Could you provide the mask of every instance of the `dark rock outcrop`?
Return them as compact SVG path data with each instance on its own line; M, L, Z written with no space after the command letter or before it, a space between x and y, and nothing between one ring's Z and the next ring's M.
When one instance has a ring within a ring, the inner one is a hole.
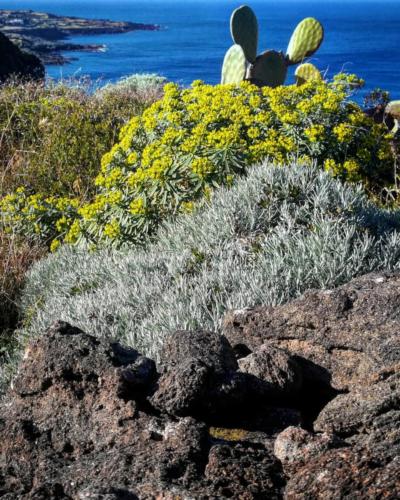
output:
M223 333L232 345L245 345L248 349L253 350L266 343L289 352L303 368L306 380L330 386L337 391L349 391L356 385L369 385L379 371L400 363L400 344L399 340L400 322L400 274L371 274L354 280L346 285L334 290L307 292L300 298L280 307L259 307L227 313L224 323Z
M44 67L39 58L32 54L22 51L7 38L4 34L0 33L0 82L3 82L12 77L16 77L23 80L40 80L44 78L45 74Z
M197 331L192 332L178 331L167 340L161 354L161 376L158 382L158 388L151 400L153 405L163 411L172 415L179 416L202 413L206 414L215 411L223 385L230 383L233 374L237 369L237 363L232 349L226 339L218 334L213 332Z
M16 377L0 408L0 495L7 500L15 498L92 499L160 499L191 498L284 499L400 498L400 339L397 332L400 322L400 274L371 274L331 292L311 292L287 305L274 308L258 308L228 314L225 323L226 337L204 331L176 332L165 342L159 365L135 351L88 335L64 323L57 323L41 338L29 344Z
M222 497L230 492L243 498L258 498L266 491L271 498L281 498L284 481L281 464L272 453L272 447L261 444L267 437L247 441L246 432L235 441L229 435L214 437L197 412L209 407L199 402L213 396L213 383L220 383L220 376L232 388L228 377L234 378L237 366L233 350L225 339L215 334L178 332L164 349L163 372L158 381L154 362L133 350L98 339L64 323L57 323L41 338L29 344L18 373L0 411L0 496L7 498L178 498L203 498ZM181 362L186 358L189 363L197 363L193 378L182 378ZM270 414L270 427L276 426L280 413ZM205 376L197 377L195 371L204 369ZM172 372L176 374L171 384L169 376ZM222 392L223 382L217 392Z
M400 273L369 274L333 291L309 291L302 297L280 307L262 307L230 312L225 318L223 332L236 350L258 350L264 345L285 350L302 369L303 385L299 393L299 405L309 431L302 429L286 429L275 440L275 454L280 459L289 478L284 495L287 499L379 498L399 498L400 491Z
M255 376L255 382L259 388L259 392L274 398L290 400L296 392L300 390L302 385L302 370L293 357L283 350L265 344L244 358L239 359L239 364L240 372L249 374Z

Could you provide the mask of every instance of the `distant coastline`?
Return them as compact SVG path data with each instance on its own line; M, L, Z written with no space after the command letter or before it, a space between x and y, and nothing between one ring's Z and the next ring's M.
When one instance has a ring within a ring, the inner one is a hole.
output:
M156 24L147 24L119 21L113 21L105 19L89 19L67 16L62 16L30 10L0 10L0 31L22 49L37 55L45 65L64 65L77 58L64 56L61 52L70 51L103 52L107 49L104 44L78 44L66 41L70 36L77 35L117 34L135 31L160 31L160 26Z

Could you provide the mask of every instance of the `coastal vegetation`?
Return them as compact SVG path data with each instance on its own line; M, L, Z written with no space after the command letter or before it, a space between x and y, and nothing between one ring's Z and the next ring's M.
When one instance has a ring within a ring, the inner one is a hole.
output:
M45 193L46 197L71 195L83 201L90 199L93 187L93 178L98 174L102 155L110 149L117 138L120 127L162 96L163 79L154 75L142 75L125 79L116 85L103 87L96 92L92 92L93 86L84 80L59 83L24 82L16 80L4 83L0 88L0 197L26 188L31 193ZM18 300L25 273L31 264L46 253L46 247L38 241L34 242L28 235L18 235L14 227L4 232L4 212L0 214L0 357L7 352L19 315Z
M91 248L95 246L119 246L142 243L146 237L154 233L161 222L172 215L193 210L197 201L211 196L212 188L232 184L237 176L245 174L249 167L267 158L282 165L294 158L302 164L315 163L336 177L353 182L362 181L371 192L377 193L393 181L393 153L391 147L391 135L384 124L376 124L354 103L347 101L355 77L339 75L330 83L314 80L304 85L260 89L247 81L237 85L210 86L196 81L190 89L181 89L173 83L166 85L164 97L130 120L120 131L119 139L101 161L96 151L106 143L99 132L103 130L110 134L108 143L112 142L112 128L101 120L89 128L93 142L73 123L73 115L66 119L67 124L77 130L79 139L77 146L60 155L57 139L49 141L56 147L57 155L72 163L72 168L62 163L59 174L56 170L53 184L46 173L49 168L39 160L47 187L32 190L32 183L12 191L0 201L5 231L22 234L55 250L62 243L83 244ZM82 180L82 159L88 164L84 170L86 177ZM56 137L64 138L62 131L56 130ZM56 166L49 153L52 171ZM33 168L35 173L41 170L36 163Z
M400 370L400 101L391 101L388 93L377 88L362 103L356 94L364 82L355 75L341 73L329 79L307 59L321 46L325 32L317 19L305 18L294 31L285 53L270 50L258 55L258 20L250 8L242 5L231 14L232 45L224 58L221 84L210 85L198 80L185 87L154 74L131 75L115 83L44 80L44 67L34 55L24 53L0 32L0 47L10 48L0 62L0 398L0 498L228 498L235 499L400 498ZM90 21L28 12L7 19L24 44L41 35L57 39L73 33L108 29L106 21ZM286 85L289 66L297 65L293 84ZM132 29L127 23L111 23L111 30Z
M258 24L248 9L234 11L231 30L240 63L226 69L231 57L225 58L222 84L213 86L197 80L187 89L155 75L134 75L114 84L102 86L88 82L5 82L0 88L1 254L2 340L4 356L20 341L43 330L43 326L59 315L88 329L87 321L95 322L100 335L113 335L155 356L164 336L176 328L209 327L217 330L226 309L261 303L279 304L309 289L336 286L364 272L396 268L399 253L398 230L398 103L386 108L388 96L378 92L371 96L372 114L354 101L353 94L363 83L356 75L339 74L329 81L303 59L316 51L324 39L322 25L308 17L294 32L286 54L270 52L257 56ZM295 84L284 86L288 65L300 63ZM39 261L27 275L30 265L50 252L56 254ZM8 333L20 322L18 335ZM244 13L246 31L240 27Z
M400 212L379 209L370 201L362 188L336 179L316 166L303 166L293 163L279 169L273 163L265 162L251 170L231 187L218 189L212 198L192 213L168 221L145 248L132 247L119 251L107 249L92 253L76 247L66 246L35 265L29 274L22 299L24 325L19 341L38 335L60 317L84 330L97 332L100 337L114 338L156 359L166 337L179 329L220 331L222 318L228 310L260 305L277 305L299 296L307 290L332 288L371 271L399 269L400 245Z

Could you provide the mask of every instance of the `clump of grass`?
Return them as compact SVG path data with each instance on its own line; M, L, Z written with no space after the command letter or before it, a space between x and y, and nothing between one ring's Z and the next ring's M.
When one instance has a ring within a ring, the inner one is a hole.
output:
M160 98L160 90L167 82L166 78L156 74L135 74L120 79L117 83L104 85L97 90L97 94L101 96L108 95L114 96L115 95L128 97L134 95L140 103L146 106L151 104Z
M133 116L142 113L146 107L162 96L162 83L155 79L140 79L140 75L135 77L137 85L110 85L104 90L93 91L93 83L84 80L60 82L51 82L46 85L40 83L11 81L0 86L0 177L3 195L23 186L36 193L40 192L49 195L74 195L83 199L89 198L93 192L94 186L93 179L98 174L102 157L117 140L120 128Z

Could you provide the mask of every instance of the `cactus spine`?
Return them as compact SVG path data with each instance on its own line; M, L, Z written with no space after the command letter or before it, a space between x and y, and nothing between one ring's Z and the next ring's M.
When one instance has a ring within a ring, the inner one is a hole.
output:
M299 63L316 52L322 43L324 36L323 26L315 18L307 18L300 22L293 33L289 43L286 55L281 52L268 50L257 57L258 33L258 24L256 16L249 6L241 6L232 13L231 20L231 34L235 45L228 50L224 62L224 67L232 65L230 61L239 57L239 50L234 48L239 45L244 55L247 71L240 80L238 75L242 73L242 62L235 64L240 67L240 71L231 71L226 68L222 70L222 83L234 83L246 79L260 86L268 86L275 87L284 84L289 66ZM300 70L296 79L298 84L311 79L321 78L319 71L311 64Z

